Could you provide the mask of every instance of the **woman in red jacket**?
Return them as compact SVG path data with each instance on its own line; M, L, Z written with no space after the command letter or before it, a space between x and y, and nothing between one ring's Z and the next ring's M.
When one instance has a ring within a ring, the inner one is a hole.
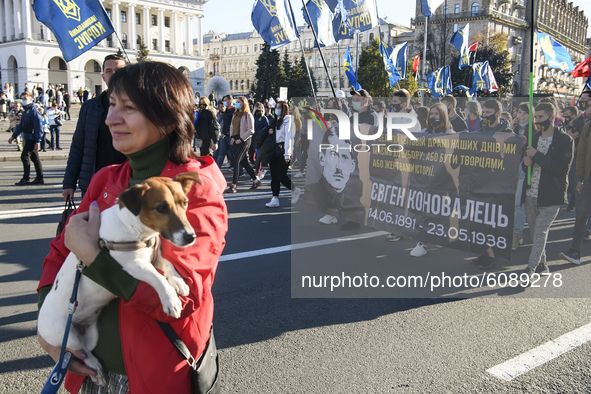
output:
M68 253L72 250L85 264L84 275L101 285L118 297L102 311L98 321L99 341L93 352L108 373L109 392L152 393L192 393L192 371L159 327L156 321L168 322L185 343L196 359L203 351L209 339L213 315L213 301L211 290L219 258L224 247L227 228L227 210L222 196L226 185L224 177L211 157L195 157L191 147L194 132L193 94L190 84L182 73L168 64L156 62L141 62L119 70L112 76L109 84L110 102L106 124L110 127L114 148L129 157L123 164L104 168L94 175L87 191L76 212L70 219L64 232L50 243L50 254L45 259L38 291L41 305ZM187 216L197 235L195 244L181 249L161 239L162 255L171 262L190 288L190 295L180 297L183 307L180 319L175 319L165 314L155 290L147 284L132 277L98 244L99 212L115 204L120 192L153 176L172 177L188 171L198 171L203 185L195 185L188 194ZM89 393L97 388L87 376L95 373L80 361L86 356L77 351L65 381L67 391ZM39 336L42 347L57 361L60 349L50 345Z

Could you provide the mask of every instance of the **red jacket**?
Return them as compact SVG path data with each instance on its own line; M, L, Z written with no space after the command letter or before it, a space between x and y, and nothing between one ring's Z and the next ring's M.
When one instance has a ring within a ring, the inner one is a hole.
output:
M201 157L182 166L168 161L161 176L172 178L178 174L190 171L198 171L203 185L195 184L188 195L189 201L187 216L197 235L194 245L180 249L162 238L162 255L171 262L190 287L190 296L180 297L183 307L181 318L177 320L164 314L156 290L141 281L130 301L119 300L119 328L125 365L128 376L130 392L134 394L155 393L191 393L192 389L190 368L158 326L155 320L169 322L185 343L195 358L202 353L208 339L213 317L213 300L211 289L217 267L218 259L224 249L228 215L223 195L226 184L225 178L211 157ZM96 200L101 211L115 204L117 196L128 187L131 170L129 162L119 165L106 167L94 175L84 198L77 209L77 213L87 211L91 202ZM43 272L38 289L52 284L69 251L64 245L62 233L50 243L50 252L43 264ZM84 377L68 372L65 384L67 391L75 393L79 391Z

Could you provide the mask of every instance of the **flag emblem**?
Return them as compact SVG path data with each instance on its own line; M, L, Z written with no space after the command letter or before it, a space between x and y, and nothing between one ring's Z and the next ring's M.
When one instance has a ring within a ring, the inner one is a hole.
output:
M277 15L277 11L276 2L273 0L261 0L260 2L262 3L272 17L278 16Z
M67 18L73 19L79 22L80 20L80 8L74 1L70 0L53 0Z

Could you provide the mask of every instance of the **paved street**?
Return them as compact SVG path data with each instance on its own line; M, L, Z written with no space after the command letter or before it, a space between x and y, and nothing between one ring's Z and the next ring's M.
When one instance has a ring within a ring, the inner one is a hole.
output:
M271 210L263 206L270 198L269 177L256 193L249 192L247 176L237 185L240 193L227 197L230 220L226 246L214 283L216 340L220 351L222 388L226 393L498 393L545 392L582 393L591 392L591 363L588 327L571 337L558 338L591 323L588 283L591 267L587 260L579 268L556 259L558 252L566 249L575 215L562 210L550 233L548 251L550 271L562 274L563 286L573 289L571 298L554 298L562 293L553 288L512 291L505 289L477 290L472 299L388 298L291 298L293 288L290 245L303 245L294 256L318 264L325 261L368 272L379 265L395 272L408 272L411 267L434 272L444 266L446 271L455 274L481 275L482 271L466 263L473 255L430 245L426 256L415 260L408 253L416 243L410 239L388 244L385 235L366 228L362 232L371 234L364 240L356 240L336 226L317 225L318 216L291 209L288 192L281 199L282 208ZM15 147L7 145L8 132L0 145L0 393L38 393L54 364L38 347L35 334L36 302L35 290L45 256L63 207L60 188L66 159L48 152L43 154L46 185L15 187L23 172ZM524 269L531 241L526 235L525 245L514 254L511 261L501 261L499 270L509 273ZM532 358L505 367L496 367L533 349ZM75 120L64 125L64 148L69 145ZM326 245L337 239L348 247L337 250ZM491 368L505 371L506 381L490 372ZM327 242L319 247L304 243L312 240ZM583 254L591 255L591 247L586 243ZM536 369L532 359L543 360ZM518 375L523 364L529 365Z

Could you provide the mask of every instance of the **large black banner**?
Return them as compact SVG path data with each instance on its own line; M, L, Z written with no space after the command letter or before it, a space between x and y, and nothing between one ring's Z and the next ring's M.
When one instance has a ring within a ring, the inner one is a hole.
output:
M332 132L317 128L310 145L304 204L306 210L328 214L375 228L411 237L424 242L481 254L491 249L496 257L510 258L515 196L523 139L509 132L489 133L427 134L415 134L416 140L403 133L394 131L390 137L384 132L379 139L367 140L352 132L349 140L340 139L337 125L332 125ZM360 134L374 135L376 131L360 124Z

